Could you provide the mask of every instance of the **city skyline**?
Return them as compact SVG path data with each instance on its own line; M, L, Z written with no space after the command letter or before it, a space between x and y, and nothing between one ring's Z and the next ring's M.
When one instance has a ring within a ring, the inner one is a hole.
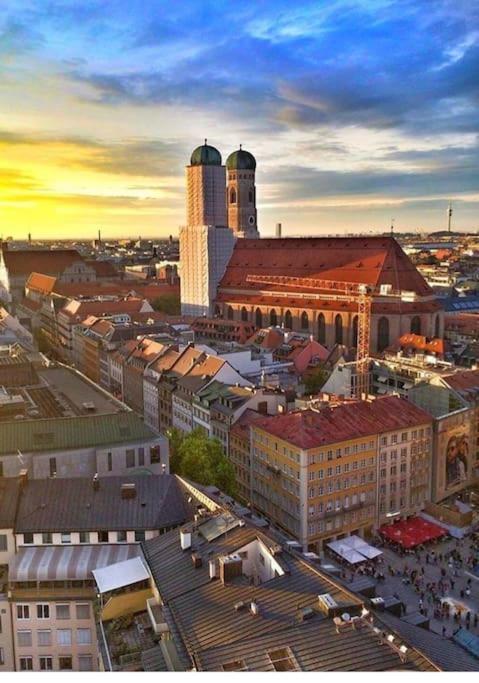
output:
M283 235L387 231L393 217L397 231L446 229L448 200L454 204L453 229L470 230L477 228L477 65L479 54L479 11L466 2L397 2L389 0L337 0L333 2L265 3L184 2L180 5L146 2L5 1L0 10L0 61L3 77L0 83L0 211L3 236L45 238L95 237L100 227L103 237L124 236L166 237L184 223L184 169L192 150L206 137L225 157L242 143L257 158L258 226L263 236L273 235L275 222L283 222Z

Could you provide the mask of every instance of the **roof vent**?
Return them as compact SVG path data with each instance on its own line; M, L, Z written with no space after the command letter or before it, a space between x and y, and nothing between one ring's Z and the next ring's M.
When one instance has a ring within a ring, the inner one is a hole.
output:
M191 548L191 533L190 529L189 529L185 527L185 528L180 529L180 543L182 550L185 550Z
M192 561L194 569L200 568L202 565L202 559L200 555L196 553L193 553L191 556Z
M121 498L124 499L129 499L136 498L136 487L135 483L125 483L121 485Z
M260 612L260 608L258 603L254 600L252 600L250 604L250 611L253 616L259 616Z

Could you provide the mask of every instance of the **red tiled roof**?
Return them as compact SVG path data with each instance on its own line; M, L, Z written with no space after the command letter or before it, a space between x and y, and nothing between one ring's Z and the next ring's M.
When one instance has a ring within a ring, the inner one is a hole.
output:
M250 431L250 426L255 423L256 423L265 418L264 414L262 414L252 409L247 408L240 417L234 424L231 428L231 434L233 434L240 438L248 439Z
M36 291L42 294L50 294L54 289L57 279L56 277L36 272L32 272L28 278L26 284L26 289L31 289Z
M379 237L297 238L250 240L246 239L236 241L233 253L219 287L220 292L226 288L257 290L274 290L277 285L257 285L246 281L247 275L278 275L306 277L349 282L364 283L374 286L389 284L394 290L413 291L420 296L429 296L434 293L393 237Z
M460 393L465 391L474 390L479 390L479 370L465 370L448 375L443 377L449 386Z
M39 310L42 306L41 302L34 301L34 300L27 297L24 297L22 300L21 305L26 308L29 309L34 312Z
M444 353L444 341L439 338L429 339L424 336L411 333L400 336L399 341L400 348L410 348L421 351L424 351L437 354L442 356Z
M3 258L10 275L28 275L33 272L37 272L51 275L60 274L73 263L79 261L83 262L81 255L75 249L61 249L57 250L11 250L3 251Z
M121 300L107 301L86 301L72 300L62 308L60 312L67 316L81 321L90 315L103 316L117 314L121 314L139 311L145 302L141 299L137 298L130 298Z
M257 422L255 426L302 449L310 449L326 445L386 432L398 430L416 425L432 422L431 415L404 399L396 396L386 396L370 401L362 401L340 404L332 408L327 408L318 412L308 410L269 417Z

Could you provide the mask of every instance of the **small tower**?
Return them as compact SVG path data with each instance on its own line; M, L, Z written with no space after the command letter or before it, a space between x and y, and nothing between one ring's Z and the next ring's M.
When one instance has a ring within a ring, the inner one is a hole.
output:
M452 203L453 202L449 201L447 213L448 221L448 231L450 234L451 230L452 214L453 214Z
M255 177L256 161L252 154L242 149L240 144L240 149L230 154L226 162L227 172L227 201L228 225L233 231L237 237L258 238L256 199Z

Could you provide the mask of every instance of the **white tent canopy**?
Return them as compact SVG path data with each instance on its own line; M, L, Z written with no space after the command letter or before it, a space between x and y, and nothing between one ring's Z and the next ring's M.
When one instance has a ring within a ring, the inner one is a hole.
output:
M368 559L372 559L382 554L383 552L365 542L363 539L353 534L352 536L327 544L329 548L339 555L344 559L351 564L362 562Z
M93 570L93 574L98 588L99 593L103 594L110 591L127 586L148 579L150 575L141 557L136 557L121 562L97 569Z

